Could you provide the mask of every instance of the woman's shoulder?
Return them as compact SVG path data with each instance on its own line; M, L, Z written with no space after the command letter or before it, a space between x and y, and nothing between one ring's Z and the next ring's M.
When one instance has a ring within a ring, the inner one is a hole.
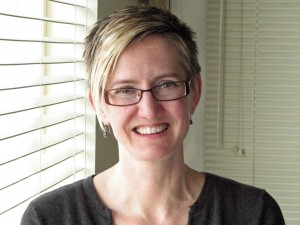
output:
M28 206L23 216L29 215L30 218L34 214L42 218L48 217L47 214L49 214L55 217L59 217L63 214L68 214L65 212L70 210L69 209L77 207L78 205L85 204L85 202L89 202L91 198L92 182L92 176L79 180L42 194L31 201Z
M32 201L33 206L34 205L45 205L43 204L44 202L51 203L55 203L60 202L65 204L70 201L76 201L80 196L89 194L89 193L92 188L92 176L89 177L85 178L63 186L45 193L41 195Z
M256 205L261 204L261 208L267 202L275 202L272 196L264 189L247 184L239 182L229 178L223 177L213 174L205 173L205 179L204 192L209 196L213 195L215 199L219 199L223 202L232 204L233 202L242 206L246 205L250 206L251 204L255 206Z
M201 215L201 218L205 218L205 224L233 224L229 222L235 221L235 224L285 224L279 206L275 200L266 190L246 184L224 177L209 173L205 173L205 181L202 193L194 206L195 214ZM209 221L214 221L211 223L207 222Z
M219 192L225 192L229 195L228 191L233 193L236 194L236 192L243 194L247 193L252 194L264 194L265 190L248 184L242 183L232 179L214 174L208 173L204 173L205 175L205 185L207 186L214 187L214 191Z
M103 205L98 197L95 189L93 185L93 176L77 181L41 195L32 201L24 212L21 225L46 224L103 224L94 221L110 221L110 211Z

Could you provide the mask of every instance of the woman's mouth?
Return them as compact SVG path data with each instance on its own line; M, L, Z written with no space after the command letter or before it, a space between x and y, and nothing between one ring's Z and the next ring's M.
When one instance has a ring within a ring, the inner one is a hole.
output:
M160 124L162 125L155 126L139 127L135 128L135 132L139 134L145 135L154 134L160 133L168 129L168 125L166 124Z

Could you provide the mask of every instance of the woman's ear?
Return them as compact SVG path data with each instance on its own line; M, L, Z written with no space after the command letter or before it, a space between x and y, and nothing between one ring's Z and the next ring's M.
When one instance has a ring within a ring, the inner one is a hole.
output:
M91 92L90 88L89 90L88 88L88 98L91 105L94 110L95 111L96 111L93 99Z
M202 81L200 75L196 75L192 77L193 81L192 82L192 96L193 94L191 112L192 113L194 112L196 108L199 103L201 97L202 85Z
M90 103L92 107L96 113L98 117L98 119L100 119L104 125L109 125L109 122L107 118L105 113L100 105L101 104L100 102L99 106L96 105L92 96L91 90L89 88L88 93L88 98Z

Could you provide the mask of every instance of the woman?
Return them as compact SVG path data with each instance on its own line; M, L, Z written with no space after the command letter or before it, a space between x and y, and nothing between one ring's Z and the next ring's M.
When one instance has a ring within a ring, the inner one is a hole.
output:
M191 224L263 224L282 225L284 221L278 205L271 196L263 190L245 185L210 174L197 172L185 165L183 154L183 142L188 132L191 121L191 116L197 107L201 93L200 67L197 60L197 48L190 28L169 12L157 8L132 6L119 11L97 23L86 40L85 58L89 76L89 99L94 108L105 136L111 128L118 142L119 152L119 162L111 168L101 173L44 195L31 203L23 216L22 224L131 224Z

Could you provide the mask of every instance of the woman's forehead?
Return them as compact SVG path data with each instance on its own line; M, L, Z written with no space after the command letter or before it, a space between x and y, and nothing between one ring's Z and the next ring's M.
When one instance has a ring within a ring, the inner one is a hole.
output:
M185 77L185 73L183 68L179 60L177 49L166 39L162 37L158 36L151 36L145 38L137 43L125 49L120 55L115 65L114 70L110 73L108 81L113 84L121 82L125 82L129 83L138 79L145 79L154 80L159 79L163 77Z

